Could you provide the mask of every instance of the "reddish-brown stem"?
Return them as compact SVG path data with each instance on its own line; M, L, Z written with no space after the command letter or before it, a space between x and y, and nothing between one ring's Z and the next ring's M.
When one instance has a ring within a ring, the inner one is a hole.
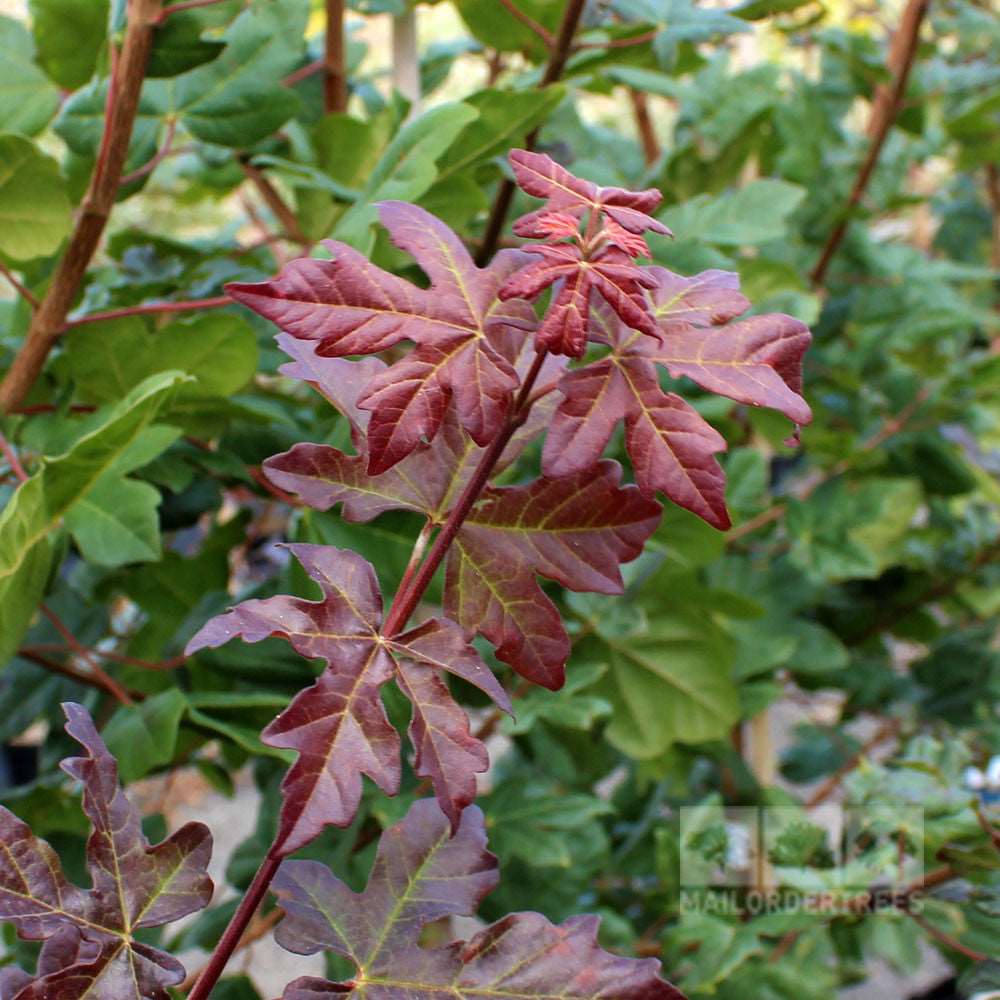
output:
M326 23L324 69L324 109L326 113L346 111L348 96L346 69L344 35L344 26L345 4L344 0L326 0Z
M881 726L869 740L831 775L819 787L806 802L806 809L815 808L827 800L836 790L847 775L860 765L861 761L865 758L880 744L896 736L900 728L900 720L889 720Z
M23 285L4 263L0 260L0 272L7 280L15 290L19 294L26 300L33 310L37 310L39 306L39 301L36 297L27 287Z
M167 122L163 144L157 152L143 165L130 173L123 176L120 181L120 185L127 185L148 175L166 158L170 155L176 131L176 119L170 118Z
M432 521L428 520L422 528L416 540L406 567L396 592L401 593L408 589L426 551L436 526Z
M161 23L172 14L185 10L208 6L218 3L223 2L223 0L180 0L182 1L170 5L163 9L158 19L157 23Z
M925 932L944 946L955 951L969 959L975 962L985 961L989 956L984 953L979 952L967 946L935 925L922 915L907 909L906 914L917 923Z
M502 6L517 20L527 27L543 42L547 49L551 49L555 42L555 38L547 28L518 7L514 0L501 0Z
M221 938L186 1000L206 1000L225 968L230 958L237 948L267 891L281 863L281 856L270 852L265 858Z
M141 659L107 650L102 650L91 647L85 647L89 654L110 661L154 671L166 671L174 669L186 661L186 656L177 656L167 660L156 662ZM71 646L55 643L41 643L22 647L19 654L27 652L39 654L75 652Z
M392 636L402 630L429 584L455 536L486 484L513 433L522 425L529 411L528 400L546 355L545 351L539 351L523 382L508 419L502 430L484 452L476 469L434 541L426 559L412 575L408 585L399 589L383 626L383 634ZM281 843L276 840L271 846L252 883L189 995L187 1000L206 1000L238 946L279 867L282 858ZM425 533L430 534L426 526L415 546L415 551L426 544Z
M585 6L585 0L567 0L557 37L551 49L548 64L538 85L541 90L557 81L561 76L572 49L572 42ZM514 196L515 186L512 180L504 178L498 187L480 247L476 255L477 264L484 267L496 250ZM525 139L525 148L532 150L536 143L539 129L535 128Z
M122 704L133 704L136 699L114 682L109 686L106 682L111 679L102 672L98 674L90 673L75 669L67 664L50 658L28 647L17 650L17 656L41 667L50 672L55 673L75 681L95 688L109 695Z
M64 329L68 331L79 326L136 315L151 315L193 311L224 307L234 303L227 295L198 300L182 300L173 302L151 303L111 310L95 312L66 323Z
M80 642L69 628L56 613L43 603L39 609L74 652L78 656L87 664L92 675L99 680L102 686L124 705L132 705L134 701L129 692L103 670L90 650Z
M977 804L976 811L978 821L983 831L989 839L991 844L996 850L1000 851L1000 829L994 826L990 819L983 810L981 805Z
M241 160L240 165L245 175L256 188L272 213L279 222L286 236L306 249L312 245L312 241L304 234L294 213L268 178L261 170L246 160Z
M115 59L101 149L72 233L56 268L48 289L33 317L26 337L0 387L0 412L12 412L23 403L42 370L48 356L63 330L67 316L83 282L88 267L102 236L117 194L131 136L154 33L161 11L161 0L130 0L126 32L120 55Z
M262 938L281 921L285 912L278 907L271 911L253 920L241 938L235 950L239 951L245 949ZM189 974L177 988L179 992L184 993L191 989L203 973L205 966ZM178 774L175 770L172 775Z
M659 32L659 28L631 37L621 38L600 42L581 42L574 46L575 50L599 49L601 50L626 48L644 44L653 40Z
M326 64L324 59L316 59L294 71L287 76L282 80L282 85L290 87L303 80L315 75L324 70Z
M857 449L860 454L870 453L906 427L929 395L929 389L925 386L918 390L911 401L896 414L886 419L879 429ZM778 503L745 522L731 529L726 536L726 544L732 544L740 539L781 518L787 510L787 503ZM795 493L796 499L805 500L822 485L849 470L851 465L851 459L842 459L820 477L812 480Z
M13 447L0 431L0 453L2 453L15 477L22 483L27 481L29 477L22 465Z
M867 129L870 142L867 154L859 169L840 220L830 234L811 275L812 285L817 288L824 284L829 266L846 234L852 212L859 205L874 172L889 132L898 115L918 44L920 28L931 0L908 0L890 47L888 62L892 82L877 90Z
M655 162L659 157L661 152L650 113L646 93L629 87L628 92L632 107L637 130L643 150L645 162L648 166Z
M409 586L397 592L383 627L384 634L390 636L402 631L431 581L459 530L480 495L514 432L523 424L529 412L527 402L546 355L546 351L539 351L523 383L505 426L483 453L477 467L434 541L426 559L414 575Z

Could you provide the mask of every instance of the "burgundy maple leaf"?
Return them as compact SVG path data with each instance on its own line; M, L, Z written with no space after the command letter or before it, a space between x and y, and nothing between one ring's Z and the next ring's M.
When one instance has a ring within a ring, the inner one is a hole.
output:
M590 211L612 220L629 232L639 234L648 230L669 236L670 230L648 213L655 210L662 199L661 193L653 188L637 192L616 188L602 188L590 181L577 177L545 155L524 150L514 150L508 155L517 183L527 194L546 199L546 205L541 209L520 218L514 224L514 231L520 235L535 237L540 216L552 213L559 213L579 218Z
M561 686L570 644L557 609L535 580L538 573L574 590L621 593L619 564L635 558L658 522L660 508L632 486L620 486L620 469L614 462L602 462L572 476L541 479L527 486L487 489L460 529L446 560L445 612L470 632L479 632L497 647L497 656L529 680L554 689ZM391 508L421 512L438 525L445 519L482 452L449 420L437 438L388 472L374 477L367 475L364 436L366 413L351 402L351 376L346 359L305 358L306 345L294 344L298 365L284 369L290 374L303 374L334 400L351 423L358 455L348 455L328 445L301 444L263 463L269 480L321 511L343 502L343 515L351 521L366 521ZM551 393L534 406L527 424L512 441L500 464L511 460L531 437L541 431L552 419L555 393ZM544 378L554 377L563 369L554 357Z
M117 766L83 707L69 702L63 706L67 719L66 731L83 746L86 756L64 760L62 768L83 784L83 808L93 827L85 849L92 888L84 891L66 880L55 851L18 818L0 806L0 918L12 922L24 939L44 941L35 978L17 969L6 972L2 983L5 996L25 1000L168 1000L167 987L182 983L186 971L173 957L135 937L140 930L167 924L206 906L214 889L206 873L212 846L211 832L201 823L189 823L159 845L150 846L142 832L140 816L119 787Z
M535 327L534 313L524 301L500 301L496 295L502 283L526 261L519 251L500 251L486 269L476 267L463 243L445 224L417 206L391 201L380 204L379 217L396 245L413 256L431 282L426 290L379 268L342 243L326 242L334 260L301 259L286 266L275 280L256 284L231 284L226 287L232 297L265 316L293 337L317 342L319 355L342 356L376 353L407 339L417 345L409 355L373 379L360 403L373 414L369 431L369 471L374 475L392 467L440 429L449 401L453 400L460 423L478 444L487 444L502 427L519 381L512 363L525 332Z
M597 943L598 917L574 917L556 926L537 913L520 913L505 917L467 940L432 949L419 945L421 931L428 923L445 917L471 915L497 882L496 859L487 851L483 814L474 806L466 810L455 835L432 800L415 801L404 819L383 833L368 884L361 894L354 893L318 861L284 861L273 884L285 915L275 935L281 946L299 955L331 950L349 959L358 970L348 983L303 976L286 986L282 1000L315 1000L346 996L374 1000L429 1000L446 995L457 1000L528 1000L532 998L590 1000L685 1000L675 988L658 976L659 961L623 958L603 951Z
M389 795L397 793L400 779L400 738L386 716L379 689L392 678L413 704L412 736L417 774L430 778L443 808L454 824L476 792L475 775L488 767L486 748L470 734L467 716L452 698L442 676L447 671L480 688L504 710L511 708L507 695L454 622L435 618L397 636L381 635L382 603L372 565L354 552L319 545L297 544L287 546L323 592L319 602L284 596L247 601L208 622L190 641L186 652L222 645L238 635L248 643L279 635L304 657L322 659L327 666L314 685L299 693L288 708L263 731L262 738L269 746L298 750L300 756L283 781L284 800L277 846L286 855L310 842L326 825L347 826L352 822L361 799L361 775L367 775Z
M706 389L746 403L776 408L801 425L812 417L801 395L801 360L810 338L807 326L790 316L771 314L728 323L747 308L747 300L739 293L737 275L714 270L686 279L657 266L646 269L658 284L652 292L653 309L661 335L657 340L639 335L606 310L591 327L592 338L613 348L609 355L564 375L559 388L565 398L557 410L543 449L543 468L547 475L561 476L583 471L600 457L618 421L625 420L625 439L639 487L649 496L658 490L715 526L724 530L731 525L725 504L725 478L714 454L725 449L725 441L683 398L661 391L655 365L663 365L673 377L687 376Z
M629 255L616 247L607 247L588 260L582 247L568 242L555 245L533 245L525 248L528 252L541 256L540 261L513 274L499 290L500 299L535 299L547 288L558 282L559 287L536 334L536 345L557 354L579 357L584 353L588 335L592 294L597 292L627 325L655 338L659 338L659 330L650 312L649 301L643 290L655 287L655 281L633 262Z

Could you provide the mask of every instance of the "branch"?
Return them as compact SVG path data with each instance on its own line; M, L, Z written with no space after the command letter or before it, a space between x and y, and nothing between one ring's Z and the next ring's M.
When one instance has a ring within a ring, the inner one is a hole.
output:
M327 114L334 112L341 113L346 111L348 99L344 32L345 0L326 0L326 22L324 72L324 109Z
M891 84L877 88L866 132L870 141L868 153L859 170L840 221L830 234L811 276L812 285L817 288L824 284L828 268L846 233L852 212L860 202L872 177L888 134L898 115L918 45L920 28L931 0L908 0L890 47L888 66L891 76Z
M0 431L0 451L6 459L11 470L20 483L26 482L29 477L25 471L13 447Z
M224 307L233 304L233 300L227 295L204 299L143 304L129 307L92 313L66 323L62 330L67 331L83 325L135 315L149 315L192 311Z
M99 675L79 670L66 663L59 662L25 647L17 651L16 656L33 663L51 672L68 678L82 684L94 687L111 696L124 705L134 704L135 699L102 671ZM111 679L111 686L106 682Z
M161 24L172 14L185 10L201 7L209 6L217 3L224 2L224 0L182 0L163 9L158 18L156 23Z
M637 130L643 150L646 165L650 166L658 160L661 152L650 113L647 96L644 92L628 87L628 94L633 108L633 112Z
M306 64L283 78L281 82L283 86L291 87L299 82L312 76L324 70L325 66L325 59L316 59Z
M905 909L906 914L926 932L944 946L957 952L967 958L975 962L985 961L989 956L966 946L957 939L940 929L921 914Z
M0 412L10 413L23 403L42 370L48 355L60 336L70 309L79 291L114 204L127 154L156 24L161 12L161 0L130 0L126 32L120 56L114 60L114 70L109 86L108 112L106 116L101 150L66 249L59 261L49 288L34 315L25 340L0 386Z
M836 790L847 775L857 768L862 761L870 754L873 749L883 742L896 736L900 728L900 721L895 719L883 723L869 740L854 754L850 757L831 775L824 782L809 798L805 804L805 809L813 809L827 800Z
M654 29L635 36L613 39L601 42L581 42L574 46L574 50L598 49L602 50L626 48L644 44L655 39L661 29Z
M434 541L426 560L414 575L408 588L397 592L383 626L383 633L390 637L402 631L436 572L456 535L479 497L510 439L526 418L529 411L528 402L533 387L546 356L546 351L541 350L536 355L532 366L524 380L505 426L483 453L477 467Z
M548 50L552 49L555 43L555 37L547 28L518 7L514 0L501 0L502 6L516 19L532 31L543 43Z
M25 286L21 283L8 267L0 260L0 272L8 281L18 294L19 294L26 300L33 310L37 310L39 306L39 302L35 295Z
M261 196L289 239L299 244L305 250L312 246L312 241L303 232L293 211L285 202L281 195L264 173L250 162L241 158L239 162L245 175L257 189Z
M208 961L198 975L197 981L186 1000L207 1000L230 958L240 945L246 931L280 866L282 858L269 852L257 873Z
M58 615L45 604L41 602L39 609L74 652L89 668L90 672L105 690L123 704L132 705L136 699L113 678L105 672L87 647L82 644Z
M120 185L124 186L142 178L149 174L166 158L171 154L171 149L177 127L176 118L170 117L167 122L164 140L161 147L145 164L121 178Z
M277 908L264 915L256 916L243 935L234 951L243 950L259 940L278 924L284 915L283 910ZM205 971L205 966L188 975L185 979L176 989L182 994L191 989Z
M887 417L880 428L858 448L857 454L866 454L876 449L889 439L904 430L930 394L928 387L922 386L911 401L892 417ZM728 531L725 544L729 545L782 518L787 511L787 503L777 503L754 517ZM838 462L822 475L806 484L794 494L796 499L805 500L821 486L851 469L851 458L845 458Z
M585 0L567 0L557 38L551 50L548 64L537 88L542 89L557 81L561 76L571 52L571 45L585 6ZM482 267L489 261L496 249L514 196L515 184L510 178L504 178L498 187L480 248L476 256L476 263ZM525 139L525 149L534 149L541 126L534 129Z

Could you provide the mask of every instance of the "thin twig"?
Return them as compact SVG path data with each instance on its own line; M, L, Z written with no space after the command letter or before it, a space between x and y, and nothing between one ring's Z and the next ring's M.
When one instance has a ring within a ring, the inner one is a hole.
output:
M234 950L234 953L245 949L262 938L274 927L278 924L284 915L283 911L278 907L265 914L256 916L250 924ZM180 993L185 993L193 987L204 971L203 967L189 974L177 988Z
M308 63L284 77L281 82L284 86L291 87L299 82L312 76L324 70L326 64L325 59L321 58L312 61Z
M7 280L15 290L19 294L26 300L33 310L37 310L39 306L39 300L27 287L23 285L6 265L0 260L0 272Z
M900 728L900 720L892 719L882 724L873 735L859 750L838 767L836 771L827 778L806 801L805 805L807 809L815 808L827 800L840 786L844 778L858 767L878 745L896 736Z
M538 84L539 89L543 89L560 79L571 52L572 42L585 6L585 0L567 0L558 34L550 52L550 57L544 73ZM515 182L505 177L499 184L481 244L476 255L476 263L483 267L491 258L497 247L515 192ZM525 138L525 149L534 149L540 129L540 125Z
M992 845L996 850L1000 851L1000 829L994 826L990 819L983 810L981 804L977 804L976 811L978 821L982 829L989 839Z
M845 236L853 210L859 205L874 172L887 137L898 115L918 46L919 34L930 0L909 0L891 43L888 64L892 83L877 90L867 129L870 141L867 154L860 167L840 220L830 234L811 275L813 287L820 287L824 284L829 266Z
M312 241L304 234L294 213L268 178L261 170L245 159L240 159L240 165L245 175L256 188L289 239L300 244L305 251L312 245Z
M887 417L875 433L858 447L856 454L866 454L878 448L889 439L904 430L929 396L930 390L924 385L899 412L891 417ZM783 517L787 510L787 503L779 502L745 522L729 530L726 535L726 544L730 545ZM850 470L854 455L840 460L822 475L810 481L795 493L795 499L802 500L808 499L819 487Z
M123 705L131 705L142 697L137 692L131 693L127 692L113 681L111 687L107 683L110 678L103 671L98 674L83 671L33 651L29 647L17 651L16 655L47 670L75 681L98 689L110 695Z
M34 314L27 335L0 386L0 412L10 413L23 403L41 372L51 350L58 340L103 233L118 193L120 179L127 156L142 85L155 30L161 11L161 0L130 0L124 41L120 55L113 45L113 70L100 152L73 230L47 290Z
M163 144L160 148L145 164L121 178L120 185L126 185L142 178L151 173L165 159L171 154L173 141L175 136L177 126L176 119L171 117L167 122Z
M326 19L324 70L324 109L327 114L334 112L341 113L347 110L348 94L346 67L344 29L345 0L326 0Z
M946 947L953 950L975 962L985 961L989 956L984 953L979 952L967 946L952 936L943 931L922 915L910 910L905 910L906 914L920 927L933 938Z
M635 36L620 38L599 42L579 42L573 47L574 51L581 50L597 49L602 50L627 48L647 43L655 39L659 33L659 29L654 29Z
M227 295L198 300L181 300L172 302L150 303L92 313L66 323L63 329L70 330L83 325L137 315L150 315L194 311L225 307L233 304L233 300Z
M536 355L531 368L525 377L504 428L485 449L476 468L435 539L426 559L414 575L408 588L398 590L383 626L383 634L391 637L402 631L436 572L454 539L488 481L511 437L524 422L529 412L528 403L532 389L546 357L546 351L540 350Z
M38 608L68 644L76 655L85 662L94 677L99 678L104 688L123 704L128 705L134 704L134 700L130 693L113 678L105 672L89 649L81 643L69 628L53 610L43 603Z
M636 127L643 149L645 162L648 167L657 161L661 152L649 108L647 94L634 88L628 88L628 93L632 106Z
M15 477L22 483L26 482L29 478L20 461L14 448L3 434L4 433L0 432L0 453L2 453Z
M164 8L161 13L157 23L162 23L166 18L175 13L185 10L213 5L217 3L224 2L224 0L182 0Z
M514 0L501 0L502 6L516 19L532 31L543 43L547 49L551 50L555 43L555 37L547 28L518 7Z

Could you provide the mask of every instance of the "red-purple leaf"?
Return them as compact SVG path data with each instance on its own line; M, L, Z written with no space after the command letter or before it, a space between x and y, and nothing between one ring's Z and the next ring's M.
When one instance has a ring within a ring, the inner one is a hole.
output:
M384 472L438 432L452 398L461 424L478 444L485 445L501 428L518 381L513 362L518 350L509 331L534 329L534 314L525 302L497 300L498 287L526 260L518 251L502 251L485 270L476 267L463 244L447 226L421 208L398 202L384 202L380 207L380 218L396 245L412 255L432 283L426 290L379 269L342 244L328 243L334 261L303 260L290 263L274 281L251 285L227 285L230 294L297 338L318 341L318 355L335 356L375 353L406 339L418 345L408 357L373 377L359 402L372 413L369 449L369 473Z
M298 751L299 756L282 783L284 798L277 844L284 855L309 843L327 825L346 826L354 819L360 799L365 774L389 795L397 793L400 780L400 738L385 715L380 688L392 678L414 705L414 741L419 772L431 777L441 804L454 823L475 794L475 776L489 765L484 747L470 735L465 713L449 696L440 671L448 671L478 686L504 709L510 709L508 697L455 623L433 619L401 635L385 637L380 634L382 606L372 566L355 553L323 546L302 544L288 546L323 592L320 602L282 596L245 602L207 623L188 645L188 652L221 645L237 635L252 643L271 636L284 637L302 656L322 658L327 667L314 684L298 694L289 707L261 734L267 745ZM431 688L439 698L432 707L427 701Z
M618 469L609 462L560 483L542 479L532 486L488 492L459 533L447 560L445 612L471 632L479 631L497 647L497 656L531 681L556 689L562 684L569 643L558 612L534 578L536 573L547 575L574 589L616 593L620 586L617 564L635 557L655 523L659 507L640 497L634 487L618 488ZM350 457L328 446L300 445L264 464L269 478L280 488L298 493L306 503L323 510L343 501L345 518L364 521L389 508L420 510L435 523L442 523L481 453L449 420L436 439L384 474L366 476L364 436L360 429L354 440L361 454ZM554 392L537 403L528 422L507 448L500 468L553 417ZM599 556L601 572L572 552L584 547ZM562 370L557 358L549 358L540 378L550 379ZM329 386L324 394L344 400L348 391ZM559 518L547 523L547 503L560 510ZM363 426L356 413L346 413L356 428ZM310 380L317 383L317 365L309 364ZM507 516L519 522L500 526ZM482 518L498 518L492 528ZM623 539L628 531L635 532L626 545ZM344 376L338 368L333 380Z
M801 424L812 417L801 395L801 358L809 342L809 331L800 321L778 313L729 322L749 305L738 289L738 276L724 271L709 271L686 279L657 266L645 269L657 282L652 292L653 308L661 336L655 339L639 335L606 307L593 309L589 339L612 348L610 355L566 374L559 385L564 398L556 412L543 449L543 471L552 476L575 474L598 459L620 419L626 423L626 442L639 486L649 495L658 490L720 529L728 528L724 475L713 454L725 449L724 439L678 396L661 392L653 363L660 363L675 377L686 375L708 390L748 403L776 408Z
M16 985L18 1000L167 1000L166 987L182 982L185 969L171 956L135 939L135 931L168 923L206 906L214 888L205 871L211 854L211 834L202 823L190 823L153 848L142 834L140 816L119 787L117 767L84 708L66 703L67 731L85 748L85 756L64 760L63 769L83 783L83 807L94 828L85 849L92 889L84 891L67 882L53 849L12 814L0 806L0 918L12 922L24 938L44 941L35 978L18 971L3 980L4 995Z
M626 324L658 340L659 330L651 314L649 301L642 289L654 287L655 281L635 264L626 252L610 246L594 259L586 260L579 245L562 243L553 246L543 245L527 247L529 251L542 257L540 261L514 274L499 291L500 298L521 298L533 300L544 290L557 282L562 282L535 337L539 347L572 357L583 356L587 340L592 293L598 293Z
M613 594L622 592L619 564L636 558L660 519L660 507L632 486L619 487L620 466L606 460L569 477L539 479L527 486L488 489L464 524L448 557L445 600L447 614L461 625L480 632L497 647L497 656L532 681L554 689L563 683L568 644L558 613L535 580L536 572L574 590Z
M650 497L659 489L680 506L686 507L718 528L728 528L724 475L713 455L725 448L725 440L680 397L660 391L653 366L642 358L615 355L565 375L560 387L565 397L555 416L543 452L543 466L548 473L558 476L580 474L598 460L619 420L626 420L626 442L638 485Z
M670 234L666 227L648 214L656 209L663 197L658 190L652 189L636 192L615 188L601 188L592 182L577 177L545 155L522 150L514 150L508 156L518 185L528 194L548 200L545 208L515 221L514 231L520 235L533 236L542 213L563 213L578 217L589 211L595 211L610 218L627 230L633 233L652 231L663 234Z
M366 890L356 895L319 862L284 862L273 884L286 914L275 935L282 946L300 955L329 950L351 959L358 971L348 984L304 976L287 985L282 1000L318 1000L336 995L377 1000L428 1000L446 995L457 1000L527 1000L531 998L593 1000L684 1000L681 994L658 976L659 962L624 958L604 952L597 943L597 917L575 917L555 926L538 913L520 913L503 918L469 940L430 950L418 944L423 926L438 918L473 914L479 902L496 884L496 859L487 852L482 812L474 807L465 811L457 833L449 839L450 825L431 801L416 801L403 821L384 832Z
M726 449L725 440L688 404L675 394L660 391L653 369L643 370L636 362L623 366L623 373L633 393L626 419L626 444L638 484L649 496L660 490L680 506L690 510L716 528L726 531L731 523L725 506L725 477L713 454Z

